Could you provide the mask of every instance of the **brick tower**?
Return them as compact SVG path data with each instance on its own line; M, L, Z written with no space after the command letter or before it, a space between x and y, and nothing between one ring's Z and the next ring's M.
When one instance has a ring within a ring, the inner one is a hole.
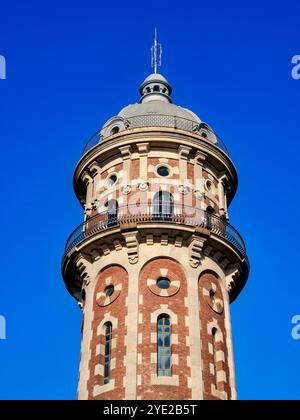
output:
M84 209L85 221L72 233L67 242L62 263L62 272L67 289L76 298L83 311L82 341L78 391L78 399L236 399L236 392L229 305L244 287L250 267L241 235L229 223L227 209L237 190L237 172L224 145L211 128L190 110L172 104L171 98L172 88L166 79L157 72L158 43L154 42L154 73L147 77L140 87L140 102L121 109L117 116L111 118L88 143L74 173L74 187L76 195Z

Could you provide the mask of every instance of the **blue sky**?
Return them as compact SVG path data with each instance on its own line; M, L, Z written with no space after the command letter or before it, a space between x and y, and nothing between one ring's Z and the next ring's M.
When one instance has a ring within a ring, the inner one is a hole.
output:
M291 78L292 56L300 54L299 33L299 1L197 1L123 2L75 1L0 1L0 54L6 57L8 78L0 82L1 192L1 251L0 314L7 319L7 340L0 340L0 399L75 399L79 358L81 313L65 289L60 272L60 261L67 236L82 220L82 210L72 191L72 174L86 140L111 116L117 114L122 107L139 99L138 86L151 71L149 51L156 25L164 48L162 72L174 87L174 103L190 108L213 127L226 144L239 172L238 192L230 208L230 222L241 232L246 242L251 265L251 274L246 288L231 308L238 394L240 399L298 399L300 395L299 355L300 342L291 338L291 317L300 313L298 268L299 200L300 81Z

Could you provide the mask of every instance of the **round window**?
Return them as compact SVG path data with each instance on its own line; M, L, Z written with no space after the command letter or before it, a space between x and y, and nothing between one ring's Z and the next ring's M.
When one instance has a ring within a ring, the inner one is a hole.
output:
M165 166L160 166L157 170L158 175L164 177L165 177L169 176L170 172L169 168Z
M112 296L112 295L114 292L114 287L113 285L109 285L105 290L105 296L108 297Z
M114 174L112 174L107 180L107 186L109 187L113 186L116 182L117 180L117 176Z
M216 292L212 289L209 291L209 295L212 302L216 301L215 300L215 296Z
M161 289L168 289L170 286L170 280L168 278L162 277L157 280L157 286Z
M207 180L206 183L206 187L208 191L211 191L212 189L212 182L209 180Z
M117 134L120 130L118 126L116 126L112 128L111 133L112 135Z
M203 132L202 130L201 135L203 138L208 138L208 134L204 131Z

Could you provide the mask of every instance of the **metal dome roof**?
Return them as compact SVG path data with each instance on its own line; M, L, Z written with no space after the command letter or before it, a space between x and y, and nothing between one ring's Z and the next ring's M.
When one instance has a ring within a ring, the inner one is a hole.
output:
M228 154L226 147L220 139L216 135L212 129L193 112L186 108L181 107L172 103L170 98L172 87L162 74L154 73L146 78L140 87L141 98L139 103L130 104L125 107L116 115L109 119L95 135L89 140L84 149L84 153L104 139L120 132L130 129L135 129L151 127L158 127L173 128L198 134L200 136L218 147Z
M158 73L154 73L150 74L144 81L143 84L148 83L150 80L152 83L153 79L155 81L159 81L164 82L168 84L168 83L165 77L162 75Z
M132 104L125 107L119 112L118 116L123 117L124 119L137 116L144 115L168 115L176 117L184 118L190 120L200 123L201 121L197 115L191 111L171 103L156 99L148 102Z
M129 128L140 128L152 126L158 127L160 126L178 128L188 131L193 131L198 130L202 122L198 116L188 109L172 104L170 96L172 92L172 87L163 75L157 73L153 73L148 76L141 85L139 90L141 95L139 103L130 104L123 108L118 114L107 121L102 128L100 133L103 138L110 136L110 135Z

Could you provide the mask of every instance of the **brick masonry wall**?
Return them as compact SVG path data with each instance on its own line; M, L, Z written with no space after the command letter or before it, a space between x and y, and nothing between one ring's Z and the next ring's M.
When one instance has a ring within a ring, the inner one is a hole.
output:
M180 183L179 164L179 159L173 159L147 158L147 164L148 168L147 179L150 182L149 191L140 191L138 182L134 182L140 180L140 159L136 158L131 161L131 178L133 182L130 193L123 195L120 188L121 184L124 186L124 174L118 180L114 188L102 188L100 194L96 191L95 185L93 191L93 197L99 199L99 204L98 208L101 212L108 200L114 199L118 201L120 205L144 203L147 202L150 204L151 200L149 192L152 192L152 196L156 192L162 189L172 194L176 203L203 208L202 204L196 198L194 191L195 187L194 170L194 163L190 162L187 163L187 180L191 188L187 194L183 194L179 193L178 187ZM219 214L218 182L210 173L203 169L202 174L204 181L210 179L214 185L211 192L204 188L205 193L204 208L212 207L215 214ZM155 171L156 166L165 164L170 167L172 172L170 176L166 177L158 177ZM111 171L118 173L123 170L123 164L112 165L110 169L102 172L101 177L102 183L106 180ZM89 217L97 214L98 210L93 210L89 212Z
M202 351L203 371L204 393L204 399L231 399L230 382L228 364L228 358L227 341L225 325L225 320L224 303L222 294L221 283L217 276L211 273L206 273L200 276L199 283L200 319L201 329ZM213 342L212 331L213 327L217 329L215 344L215 349L213 349Z
M131 161L131 179L135 180L140 178L140 161L139 159L135 159Z
M92 325L93 337L91 343L91 358L89 364L90 374L88 384L88 389L89 399L102 399L106 400L113 399L124 399L125 395L124 382L125 373L124 358L126 354L125 340L126 331L125 322L125 318L127 314L126 299L128 292L128 276L126 271L120 266L114 265L104 270L100 275L96 285L93 305L94 315L94 319ZM104 367L104 328L100 327L107 321L111 322L113 327L112 334L111 368L110 383L104 386L103 365ZM106 287L112 284L115 288L113 295L107 300L104 295ZM103 390L113 388L104 392Z
M191 382L190 339L188 298L186 276L179 263L167 257L159 257L146 263L139 275L139 293L137 341L137 399L147 400L187 400L192 398ZM101 271L95 287L93 306L94 317L92 324L91 356L89 363L89 378L87 386L89 399L120 400L125 399L125 376L131 374L126 367L126 338L127 333L126 320L127 314L128 276L126 270L118 265L113 265ZM203 387L203 398L208 400L231 399L230 376L228 365L228 353L226 329L222 284L217 275L210 272L206 272L200 276L198 284L198 294L200 306L199 320L200 326ZM157 320L160 314L168 314L171 322L171 377L161 377L157 375ZM113 325L111 360L110 384L104 384L104 324L109 320ZM167 277L171 283L169 289L159 289L155 283L159 277ZM116 289L110 298L105 297L105 288L112 284ZM214 341L213 331L217 330Z
M185 321L188 311L185 305L185 299L187 296L187 288L185 275L179 264L167 258L158 258L146 264L140 275L139 335L138 354L139 365L138 366L138 382L137 399L144 399L156 400L165 399L169 400L178 399L187 399L191 398L191 391L188 385L190 374L190 369L188 365L189 352L188 341L189 331ZM157 318L160 313L170 314L171 320L171 351L172 355L171 370L172 377L163 378L157 376ZM171 282L171 287L163 291L155 285L157 279L162 276L168 277ZM170 293L172 296L161 296L160 293ZM174 382L170 385L168 381Z

